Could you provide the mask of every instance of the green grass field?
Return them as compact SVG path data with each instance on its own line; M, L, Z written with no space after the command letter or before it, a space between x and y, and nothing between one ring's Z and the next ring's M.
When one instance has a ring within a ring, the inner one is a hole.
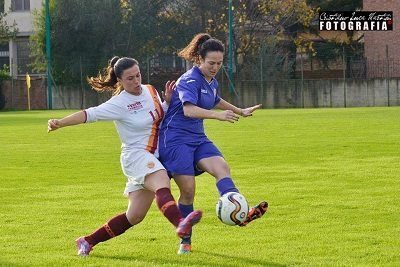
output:
M70 127L47 134L47 119L59 118L73 111L0 112L0 192L1 196L0 217L0 266L285 266L289 265L326 266L400 266L400 107L383 108L259 110L253 116L232 124L208 120L206 126L209 137L219 146L230 166L237 186L252 205L265 198L271 205L268 215L243 228L226 226L219 222L215 214L215 204L218 197L213 178L208 175L198 177L195 207L204 210L203 220L195 228L192 256L176 256L178 240L172 227L153 205L144 221L119 237L98 245L87 259L77 258L74 240L80 236L90 233L116 214L125 211L127 201L122 195L125 183L119 164L120 143L112 123L106 122ZM174 196L178 196L177 186L173 184Z

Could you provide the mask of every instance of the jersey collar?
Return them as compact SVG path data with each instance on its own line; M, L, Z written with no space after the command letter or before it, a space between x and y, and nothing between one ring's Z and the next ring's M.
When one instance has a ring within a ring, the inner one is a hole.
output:
M193 66L193 70L201 77L209 84L213 83L215 79L213 76L212 78L209 83L207 80L208 79L206 79L201 71L198 66Z

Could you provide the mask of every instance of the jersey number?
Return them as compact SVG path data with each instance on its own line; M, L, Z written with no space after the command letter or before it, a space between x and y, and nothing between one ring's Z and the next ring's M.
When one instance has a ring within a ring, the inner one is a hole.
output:
M153 121L157 121L157 120L161 119L161 115L160 115L158 110L156 109L155 108L154 113L151 111L149 111L149 112L152 117Z

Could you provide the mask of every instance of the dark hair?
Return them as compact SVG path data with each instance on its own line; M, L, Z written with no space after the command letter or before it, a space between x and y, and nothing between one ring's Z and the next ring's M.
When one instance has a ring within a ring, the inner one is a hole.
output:
M208 33L201 33L194 36L194 37L189 44L178 53L179 56L191 62L198 64L200 63L200 57L204 59L208 52L219 51L224 53L224 47L223 43L219 40L211 37Z
M118 56L114 56L109 62L108 66L104 69L101 74L100 72L97 77L88 77L87 80L89 84L94 90L102 92L107 91L112 91L114 96L118 94L122 91L122 87L118 83L117 78L121 78L122 75L125 70L130 68L136 65L139 65L137 60L131 58L125 57L119 58Z

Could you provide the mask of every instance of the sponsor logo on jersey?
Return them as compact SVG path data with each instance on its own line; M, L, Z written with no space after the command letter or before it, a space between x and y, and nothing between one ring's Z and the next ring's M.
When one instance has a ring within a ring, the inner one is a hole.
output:
M135 110L135 111L143 108L143 106L139 100L138 102L137 102L127 105L128 110L130 111Z
M208 93L207 89L201 89L201 93L206 94Z

